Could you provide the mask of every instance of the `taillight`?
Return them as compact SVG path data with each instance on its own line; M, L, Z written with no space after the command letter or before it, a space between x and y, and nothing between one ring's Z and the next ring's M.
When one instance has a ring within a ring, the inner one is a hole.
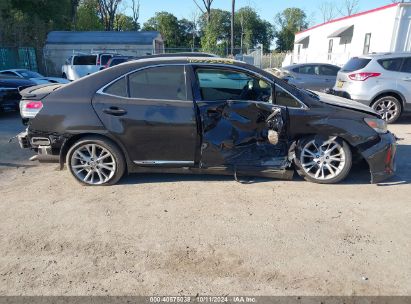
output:
M25 108L30 109L34 109L38 110L42 109L43 105L44 104L40 101L28 101L27 103L26 101Z
M350 74L349 77L350 79L356 81L364 81L368 79L373 77L377 77L381 75L381 73L365 72L360 72L362 73L358 73Z

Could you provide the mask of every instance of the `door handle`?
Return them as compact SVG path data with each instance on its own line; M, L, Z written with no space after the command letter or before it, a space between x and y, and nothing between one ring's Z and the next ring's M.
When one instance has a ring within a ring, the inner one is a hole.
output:
M124 109L113 106L109 108L103 110L104 113L115 116L121 116L127 114L127 111Z

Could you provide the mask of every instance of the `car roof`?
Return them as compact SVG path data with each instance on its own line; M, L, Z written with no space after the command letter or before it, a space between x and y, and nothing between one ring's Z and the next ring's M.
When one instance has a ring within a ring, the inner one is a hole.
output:
M383 53L371 53L366 55L356 56L357 58L374 59L393 58L408 56L411 56L411 52L387 52Z

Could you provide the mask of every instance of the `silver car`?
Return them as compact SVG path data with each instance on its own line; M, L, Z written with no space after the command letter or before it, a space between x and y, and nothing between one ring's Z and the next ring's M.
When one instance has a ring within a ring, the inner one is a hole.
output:
M376 111L389 123L395 122L403 112L411 111L411 53L387 53L385 54L372 54L351 58L341 70L338 74L336 83L333 89L335 94L344 97L357 101L370 106Z
M281 78L285 80L289 83L297 87L317 91L326 91L327 89L331 89L334 85L336 80L337 74L340 69L340 67L329 64L319 63L307 63L305 64L297 64L284 67L280 69L281 75L277 75Z

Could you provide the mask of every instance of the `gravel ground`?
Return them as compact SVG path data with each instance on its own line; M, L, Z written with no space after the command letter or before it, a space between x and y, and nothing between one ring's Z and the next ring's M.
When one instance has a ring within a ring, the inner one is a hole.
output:
M7 139L23 128L15 114L1 115L0 124L0 295L197 295L411 295L411 118L389 127L398 137L402 137L398 150L398 175L383 185L370 185L366 168L356 168L342 185L315 185L296 178L292 181L258 179L248 185L236 183L231 177L213 176L159 175L132 175L123 179L119 185L108 187L84 187L74 181L66 170L58 172L56 164L28 163L29 152L20 150L16 143L8 144Z

